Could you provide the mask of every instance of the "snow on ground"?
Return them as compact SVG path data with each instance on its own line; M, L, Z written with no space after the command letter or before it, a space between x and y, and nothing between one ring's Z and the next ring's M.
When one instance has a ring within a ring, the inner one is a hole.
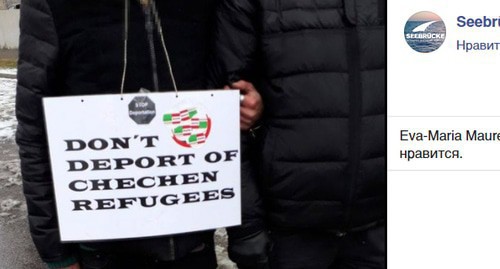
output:
M4 78L0 77L0 141L8 140L13 138L15 131L17 122L16 122L14 110L15 108L15 94L16 80L12 79ZM0 69L0 74L5 74L14 75L17 73L16 69Z
M1 70L0 68L0 73L5 74L12 75L16 75L17 73L17 69L13 68L2 68Z

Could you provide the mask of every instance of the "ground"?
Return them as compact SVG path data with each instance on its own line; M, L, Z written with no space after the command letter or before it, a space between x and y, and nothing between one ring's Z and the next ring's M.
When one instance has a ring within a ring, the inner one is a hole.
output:
M16 64L17 56L17 50L0 50L0 67L5 68L15 68Z
M39 258L35 248L30 238L27 217L26 205L22 191L22 183L19 166L18 152L13 137L16 124L14 114L15 78L15 65L17 57L17 51L11 50L0 50L0 269L39 269L46 268ZM227 235L223 229L218 229L215 235L216 249L219 265L219 269L236 269L236 267L227 257Z

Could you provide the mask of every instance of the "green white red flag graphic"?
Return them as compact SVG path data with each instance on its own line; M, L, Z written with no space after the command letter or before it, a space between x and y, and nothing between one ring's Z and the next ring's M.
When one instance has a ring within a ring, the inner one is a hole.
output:
M172 126L172 137L176 143L184 147L190 148L191 147L200 145L204 143L208 137L210 133L211 125L211 120L206 114L204 118L197 117L198 111L196 108L191 108L189 109L185 109L178 112L171 113L167 113L163 115L163 120L165 124Z

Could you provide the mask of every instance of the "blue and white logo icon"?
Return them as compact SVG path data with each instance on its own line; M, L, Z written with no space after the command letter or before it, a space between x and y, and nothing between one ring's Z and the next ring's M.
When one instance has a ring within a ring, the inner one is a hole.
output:
M440 17L435 13L427 11L422 11L411 16L408 20L405 26L404 33L406 41L411 48L417 52L426 53L432 52L438 49L443 43L446 37L446 26Z

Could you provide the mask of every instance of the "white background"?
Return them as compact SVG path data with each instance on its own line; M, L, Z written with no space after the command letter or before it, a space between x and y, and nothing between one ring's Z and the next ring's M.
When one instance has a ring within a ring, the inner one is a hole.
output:
M409 1L388 0L388 216L388 269L423 269L500 268L498 256L500 249L500 144L452 144L465 150L463 159L453 161L447 160L425 160L406 162L399 159L399 148L423 148L421 143L402 143L399 139L399 129L427 130L437 128L463 130L470 128L480 128L490 131L500 131L500 51L471 51L457 50L457 40L472 42L500 42L500 28L460 28L456 26L458 16L475 17L489 16L499 18L500 2L488 0L472 1L459 0L451 1L433 1L429 0ZM410 16L420 11L431 11L439 15L446 23L447 35L445 43L435 52L424 54L413 51L406 43L403 34L405 23ZM427 144L429 148L443 146L435 142Z
M239 128L239 91L221 91L181 92L177 99L174 93L151 93L147 95L156 105L156 116L150 124L138 125L129 118L128 104L137 94L125 94L122 101L119 95L108 95L52 98L44 98L44 104L48 134L61 237L62 241L81 241L154 236L204 230L240 224L241 219L240 192L240 155L228 162L208 163L204 161L204 157L208 152L218 151L239 150L240 145ZM136 203L128 209L116 209L85 211L73 211L74 206L71 200L156 196L161 197L167 194L180 194L188 192L218 190L233 187L236 196L230 199L166 206L159 203L153 208L145 208ZM74 192L68 188L69 181L78 180L105 179L153 176L175 175L217 171L217 182L151 188ZM196 153L191 165L181 166L179 161L177 166L142 169L132 165L123 170L86 171L69 173L67 160L84 160L99 159L152 157ZM212 129L205 143L197 148L184 148L176 144L172 138L171 126L163 123L163 114L176 112L195 107L199 112L195 117L203 118L205 112L212 120ZM80 139L88 141L94 138L131 137L137 136L160 136L155 148L147 148L136 139L130 139L130 149L102 150L66 151L66 139Z

